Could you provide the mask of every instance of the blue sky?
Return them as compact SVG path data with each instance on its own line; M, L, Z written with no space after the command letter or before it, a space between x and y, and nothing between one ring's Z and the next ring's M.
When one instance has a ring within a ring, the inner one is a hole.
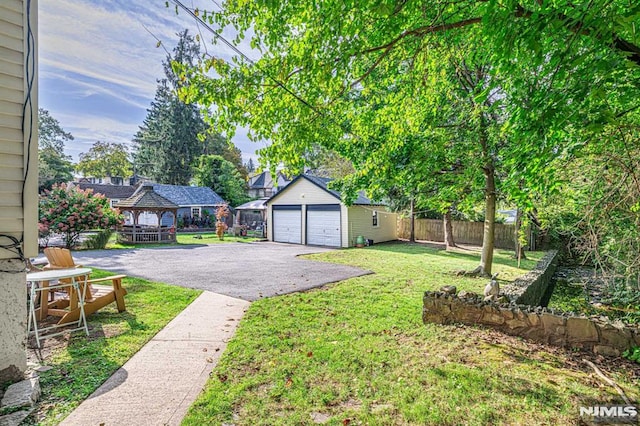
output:
M97 140L129 144L145 117L156 88L156 80L163 77L162 61L166 56L165 50L156 47L158 38L170 52L177 41L176 33L187 27L193 35L199 31L196 21L182 12L177 16L173 7L165 8L165 0L147 0L140 2L125 0L57 0L39 2L39 106L47 109L75 139L66 145L66 151L76 162L80 153L87 152ZM262 146L248 140L246 133L240 129L233 141L243 153L244 161L256 157L255 150ZM208 51L222 57L230 58L231 52L226 46L206 44ZM185 4L203 9L215 7L214 3L206 0L185 0ZM209 41L212 37L202 29L203 40Z

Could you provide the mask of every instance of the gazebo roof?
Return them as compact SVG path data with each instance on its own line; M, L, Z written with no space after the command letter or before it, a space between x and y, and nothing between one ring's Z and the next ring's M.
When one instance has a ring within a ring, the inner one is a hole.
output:
M166 198L154 192L153 187L154 186L147 185L143 186L130 197L117 203L115 207L123 209L150 210L175 210L180 207Z

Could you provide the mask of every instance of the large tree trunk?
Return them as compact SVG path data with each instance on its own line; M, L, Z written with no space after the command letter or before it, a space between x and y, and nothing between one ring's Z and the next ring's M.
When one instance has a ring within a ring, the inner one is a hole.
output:
M493 255L495 238L496 191L495 180L495 170L492 164L488 164L484 167L485 183L485 215L482 250L480 264L474 270L468 271L460 271L461 274L473 276L491 276L492 272Z
M485 217L483 239L482 251L480 264L477 269L479 275L491 276L492 271L493 253L494 249L495 235L496 193L495 178L495 171L493 166L486 166L484 170L485 178Z
M415 241L415 223L414 202L414 198L412 197L410 201L410 236L409 241L412 243L416 242Z
M518 260L518 267L520 266L520 262L522 259L526 259L525 251L523 246L520 241L520 233L522 225L522 211L519 207L516 212L516 219L514 225L514 241L515 253L514 257Z
M451 248L457 247L454 240L452 222L452 212L453 206L450 206L447 210L444 215L444 235L445 247L447 250Z

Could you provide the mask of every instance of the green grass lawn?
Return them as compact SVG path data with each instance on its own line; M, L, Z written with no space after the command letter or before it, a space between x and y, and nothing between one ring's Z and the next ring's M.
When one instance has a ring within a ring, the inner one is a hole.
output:
M172 319L199 295L201 291L133 278L126 278L122 283L129 293L125 298L127 311L118 313L114 303L88 317L89 337L81 332L75 332L72 336L56 337L44 340L43 364L53 368L48 371L39 373L42 390L41 400L35 413L29 418L27 423L46 425L57 424L96 389ZM113 274L106 271L94 270L91 278L97 278ZM30 353L34 353L34 349L29 349Z
M259 238L247 237L238 237L226 235L223 240L220 240L215 233L177 233L177 241L175 244L182 245L203 244L214 244L225 243L244 242L242 243L259 241ZM116 242L115 232L106 248L109 249L122 249L148 247L164 247L174 245L174 244L140 244L136 245L130 244L124 244Z
M183 424L286 425L324 423L331 425L404 425L571 424L577 422L579 402L587 400L610 401L617 395L613 389L602 385L579 359L590 356L526 342L491 330L472 327L422 324L422 293L448 284L480 293L488 280L455 276L454 271L477 266L479 254L474 252L443 252L420 245L398 243L379 245L364 249L348 249L307 256L311 259L353 265L372 270L375 274L351 279L316 290L260 300L252 304L203 392L191 408ZM606 365L600 367L622 386L633 401L638 399L638 383L628 378L627 363ZM516 267L510 252L496 251L494 269L505 283L526 272ZM529 253L531 260L523 262L523 268L530 269L543 253Z

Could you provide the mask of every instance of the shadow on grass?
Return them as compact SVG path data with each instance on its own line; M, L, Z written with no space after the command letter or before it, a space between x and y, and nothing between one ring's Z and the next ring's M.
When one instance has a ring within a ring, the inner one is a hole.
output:
M412 243L400 241L390 242L378 244L366 248L364 250L390 252L411 255L420 255L427 254L449 259L454 258L474 262L479 262L480 258L480 253L471 250L458 248L452 251L445 251L444 246L440 248L436 247L431 243ZM511 260L502 256L494 256L493 263L499 265L513 267L517 267L517 259ZM508 250L496 249L497 252L504 253L508 253ZM532 259L527 262L535 262ZM468 253L460 252L467 251Z
M431 371L434 375L444 380L459 392L461 390L472 393L476 391L481 392L485 392L489 391L495 395L500 393L505 395L506 399L510 399L514 397L533 399L546 405L552 409L561 399L559 392L550 386L541 384L540 381L534 381L516 377L506 374L497 375L494 380L488 380L485 372L470 369L460 364L448 364L440 367L435 367Z

